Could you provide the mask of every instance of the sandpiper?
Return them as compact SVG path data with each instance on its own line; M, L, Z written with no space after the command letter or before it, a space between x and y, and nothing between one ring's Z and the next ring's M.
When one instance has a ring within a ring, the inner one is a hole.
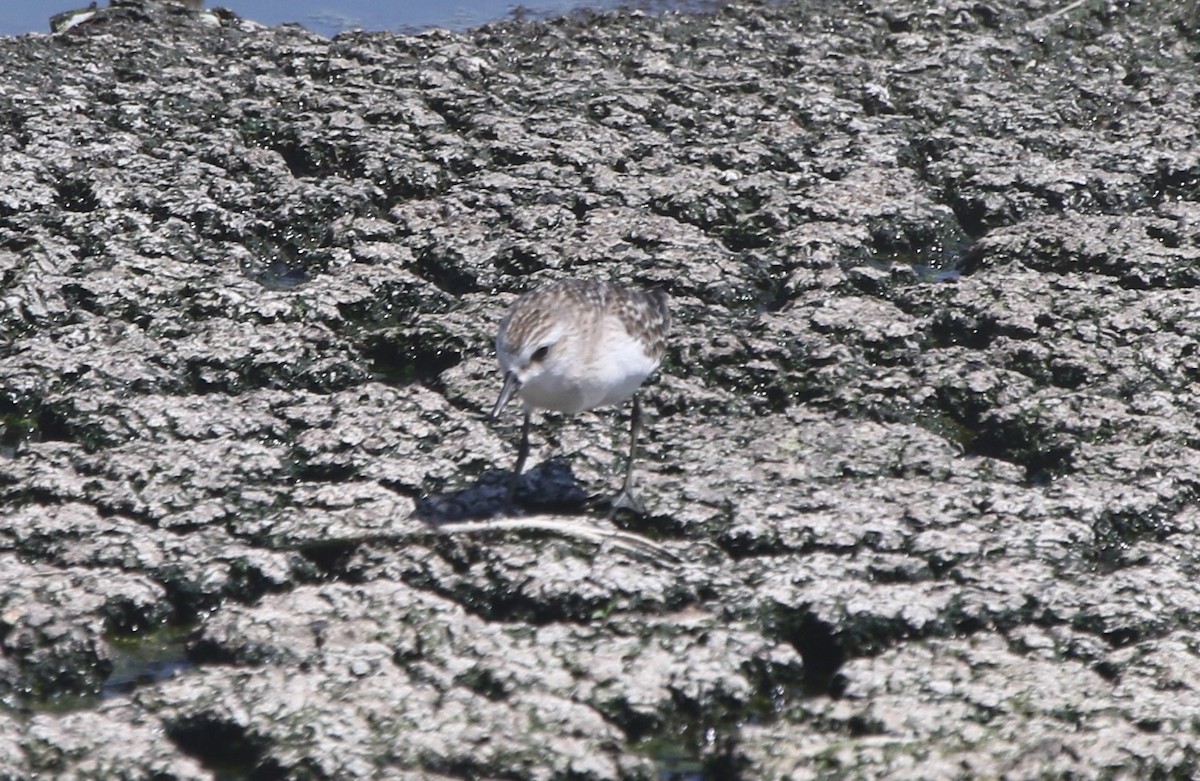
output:
M640 290L594 280L570 279L550 283L517 298L501 322L496 339L497 358L505 381L491 416L494 420L515 394L524 402L524 415L521 438L508 496L511 502L528 454L532 411L537 408L574 414L601 406L619 404L633 397L630 433L630 450L622 489L612 502L612 512L625 509L644 515L644 509L632 492L633 465L642 422L641 404L637 392L644 380L661 364L670 323L667 295L662 289Z

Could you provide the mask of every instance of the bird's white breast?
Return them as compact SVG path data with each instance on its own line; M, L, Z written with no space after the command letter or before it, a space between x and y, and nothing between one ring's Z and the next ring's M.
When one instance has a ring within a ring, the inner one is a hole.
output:
M648 356L645 345L630 335L617 318L605 318L593 329L575 334L552 352L543 370L521 387L520 396L527 405L573 414L597 407L620 403L630 398L646 378L657 368L659 361Z

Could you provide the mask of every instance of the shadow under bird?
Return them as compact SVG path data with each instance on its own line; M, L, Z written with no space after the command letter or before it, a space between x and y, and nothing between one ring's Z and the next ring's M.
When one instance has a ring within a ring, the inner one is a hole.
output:
M539 408L573 415L584 411L633 399L629 455L622 489L612 502L612 512L625 509L644 515L644 509L632 492L632 473L643 413L637 391L644 381L661 363L671 322L666 292L623 287L609 282L569 278L547 284L517 298L500 323L496 341L497 358L505 381L490 418L496 419L515 394L524 404L524 416L518 455L509 490L509 501L513 497L528 455L532 411Z

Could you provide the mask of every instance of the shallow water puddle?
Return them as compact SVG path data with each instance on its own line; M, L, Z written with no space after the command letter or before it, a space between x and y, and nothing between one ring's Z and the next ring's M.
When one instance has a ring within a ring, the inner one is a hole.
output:
M103 684L100 695L103 700L128 695L139 687L167 680L192 666L187 656L186 641L195 626L189 625L168 625L146 632L110 636L108 640L113 652L113 670Z

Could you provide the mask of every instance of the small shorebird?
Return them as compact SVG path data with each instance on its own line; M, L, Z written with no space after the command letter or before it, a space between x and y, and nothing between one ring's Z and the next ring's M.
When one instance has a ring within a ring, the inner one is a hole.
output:
M622 490L612 502L613 513L622 508L644 515L644 509L632 493L632 473L643 413L637 391L642 382L660 365L671 321L665 291L632 289L601 281L570 279L550 283L517 298L501 322L496 339L497 358L505 380L491 417L494 421L515 393L524 402L524 417L518 456L509 490L511 502L528 454L532 411L537 408L575 414L600 406L618 404L633 397L629 454Z

